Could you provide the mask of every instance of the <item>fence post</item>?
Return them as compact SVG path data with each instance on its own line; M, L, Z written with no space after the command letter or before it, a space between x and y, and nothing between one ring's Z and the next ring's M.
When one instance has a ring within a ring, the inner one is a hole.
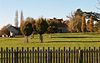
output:
M8 47L6 47L6 63L8 63L8 56L9 50L8 52Z
M48 47L48 63L52 63L52 53L50 49L50 47Z
M40 60L39 59L40 63L42 63L43 59L42 61L43 57L42 54L43 52L41 48L39 52L40 54L40 58L39 56Z
M38 46L37 50L38 50L37 54L38 52L38 62L36 63L40 63L40 55L39 57L40 52L40 48Z
M99 63L100 63L100 46L99 48Z
M71 48L69 46L69 54L68 52L69 58L68 56L69 60L69 63L71 63L70 58L71 60L71 55L70 57L71 53Z
M0 52L1 56L1 63L3 63L3 48L1 46L1 54Z
M83 63L83 50L79 50L79 55L80 53L79 59L79 63Z
M18 63L18 48L17 46L17 50L14 51L14 63Z
M34 50L34 47L32 47L32 63L34 63L34 57L35 59L34 52L35 54Z

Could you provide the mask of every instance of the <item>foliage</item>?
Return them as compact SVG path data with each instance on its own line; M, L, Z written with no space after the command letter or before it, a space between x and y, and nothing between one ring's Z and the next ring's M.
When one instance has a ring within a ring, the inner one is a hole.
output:
M57 23L53 20L48 20L48 26L49 26L47 30L48 30L48 33L56 33L57 31Z
M31 24L32 24L33 32L34 33L36 33L36 23L34 18L30 18Z
M69 19L69 24L68 25L69 31L74 32L81 32L82 18L81 20L82 16L82 11L80 9L76 9L78 10L73 14L71 16Z
M20 30L23 35L23 30L24 24L25 22L23 21L25 20L21 21L20 26Z
M77 15L82 16L83 15L83 11L81 9L77 9L75 13L75 16L79 16Z
M28 36L32 34L33 31L32 24L30 21L31 20L27 18L23 25L22 30L23 35L25 36L27 40L25 41L28 42Z
M94 32L100 32L100 21L99 21L95 23L94 26Z
M36 30L38 34L43 34L47 31L48 25L47 20L44 18L38 18L37 22L36 23Z
M27 17L26 19L28 22L29 20L32 25L32 27L35 33L36 30L36 26L35 23L36 25L35 19L31 17Z
M89 28L89 31L92 32L93 32L93 16L90 16Z
M81 30L82 32L86 32L86 23L85 16L82 16L82 23Z
M42 34L43 34L47 31L48 25L47 20L44 18L38 18L38 19L36 23L36 30L39 35L40 33L40 38L41 42L43 42L43 38Z
M31 35L33 31L32 24L28 21L26 21L23 28L23 32L25 36L27 36Z

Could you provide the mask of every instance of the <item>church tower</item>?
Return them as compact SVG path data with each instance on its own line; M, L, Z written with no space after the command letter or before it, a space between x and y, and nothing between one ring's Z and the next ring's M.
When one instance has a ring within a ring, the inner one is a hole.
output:
M24 22L23 15L23 11L21 11L20 20L20 27L23 26Z
M23 22L23 11L21 11L20 23L22 20Z
M18 27L18 11L16 11L15 16L15 27Z

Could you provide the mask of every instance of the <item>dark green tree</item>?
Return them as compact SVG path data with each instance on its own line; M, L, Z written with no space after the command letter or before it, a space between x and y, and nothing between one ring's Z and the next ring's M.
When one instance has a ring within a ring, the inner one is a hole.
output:
M52 20L49 19L47 22L48 22L48 27L47 31L49 34L50 39L51 38L53 33L56 33L58 29L57 24L54 19Z
M35 35L36 31L35 19L31 17L28 17L27 20L31 22L33 30L32 35L31 37L34 38L34 33Z
M28 41L28 36L30 36L32 34L33 30L32 25L30 21L26 19L26 20L22 28L22 33L26 38L25 37L26 41L27 43Z
M53 20L48 20L48 33L56 33L57 31L57 23Z
M40 36L41 43L43 43L43 38L42 34L43 34L47 31L48 25L47 20L46 19L41 17L42 18L38 18L36 24L36 30L37 32Z

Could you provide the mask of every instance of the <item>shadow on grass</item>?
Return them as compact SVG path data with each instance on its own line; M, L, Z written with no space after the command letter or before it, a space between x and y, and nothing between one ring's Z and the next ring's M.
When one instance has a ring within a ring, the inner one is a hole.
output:
M50 37L53 38L100 38L100 37Z
M100 41L48 41L48 43L57 42L55 43L67 42L81 42L79 43L84 42L86 43L91 42L100 42Z

